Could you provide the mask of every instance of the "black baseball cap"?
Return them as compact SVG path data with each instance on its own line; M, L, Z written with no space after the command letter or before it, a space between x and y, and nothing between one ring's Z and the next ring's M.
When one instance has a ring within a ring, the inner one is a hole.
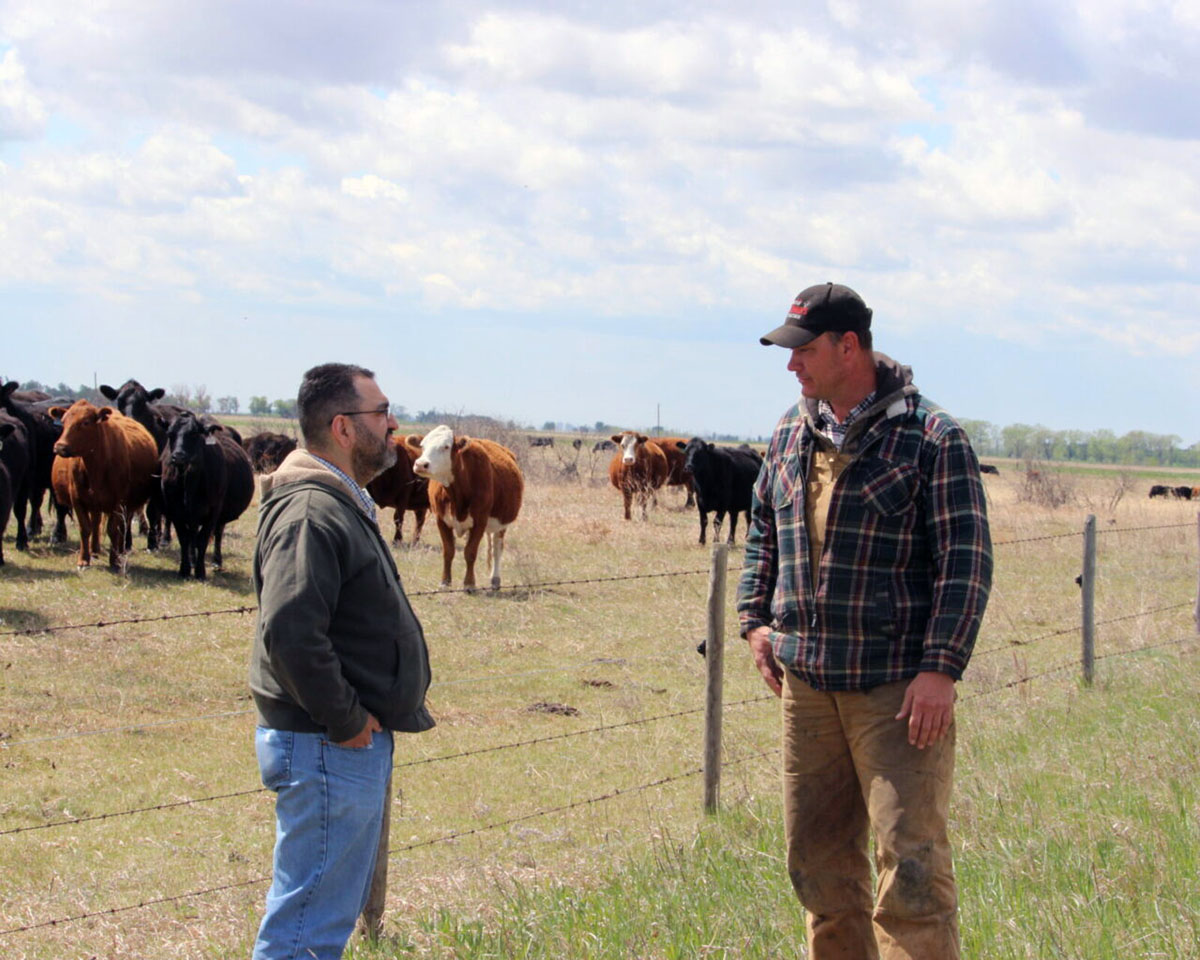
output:
M759 339L763 345L778 345L789 349L805 345L825 332L865 331L869 329L873 312L856 292L847 286L829 282L811 286L801 291L794 300L784 323Z

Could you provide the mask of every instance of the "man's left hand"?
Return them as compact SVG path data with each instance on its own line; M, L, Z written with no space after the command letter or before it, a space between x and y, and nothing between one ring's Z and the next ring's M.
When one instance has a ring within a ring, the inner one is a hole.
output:
M936 672L920 672L908 685L901 710L894 719L901 720L908 717L908 739L910 744L922 749L940 739L947 733L953 720L955 693L955 680L948 675Z

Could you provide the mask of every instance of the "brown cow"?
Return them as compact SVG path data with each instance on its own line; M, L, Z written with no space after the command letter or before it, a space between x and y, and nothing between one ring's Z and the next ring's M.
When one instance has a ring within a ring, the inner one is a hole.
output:
M413 464L414 475L429 479L429 502L436 518L443 549L442 587L450 586L456 536L466 536L464 587L471 592L475 586L474 566L480 542L486 532L492 564L491 588L500 587L500 564L506 530L515 521L522 503L524 481L514 454L506 447L483 438L455 437L450 427L440 424L423 438L413 434L406 438L407 444L422 451Z
M685 488L686 494L686 500L684 508L695 506L694 487L691 476L685 472L686 457L682 448L688 443L688 438L680 437L652 437L651 441L661 448L668 461L668 470L665 486L681 486Z
M100 550L100 524L102 515L108 514L109 567L118 570L120 557L125 552L129 521L148 500L154 488L158 465L158 450L154 438L141 424L109 407L98 408L85 400L78 400L68 408L54 407L49 411L53 417L62 421L64 432L54 446L56 456L52 469L52 483L56 498L68 505L74 514L80 530L79 567L89 567L92 555Z
M368 492L379 507L394 507L394 543L402 544L402 527L404 511L409 510L415 513L416 526L412 544L418 543L429 505L428 480L414 475L412 464L419 454L408 446L402 437L393 437L392 441L397 449L396 463L367 484Z
M611 438L619 449L609 464L609 475L611 484L622 493L624 501L624 519L631 520L631 503L634 495L638 495L643 520L647 519L647 501L652 499L657 507L656 490L664 484L669 470L668 460L660 447L645 435L625 431Z

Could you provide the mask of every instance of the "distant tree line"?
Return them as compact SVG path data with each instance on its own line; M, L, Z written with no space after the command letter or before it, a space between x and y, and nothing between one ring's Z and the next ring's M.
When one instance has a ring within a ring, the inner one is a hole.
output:
M1200 442L1185 448L1179 436L1154 434L1146 431L1132 431L1120 436L1107 429L1093 431L1073 430L1055 430L1039 425L1015 424L999 427L982 420L959 419L978 455L1013 458L1168 467L1200 467Z

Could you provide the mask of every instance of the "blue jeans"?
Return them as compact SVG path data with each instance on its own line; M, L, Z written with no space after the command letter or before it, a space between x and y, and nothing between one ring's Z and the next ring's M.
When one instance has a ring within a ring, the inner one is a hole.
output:
M328 741L322 734L300 733L259 727L256 732L256 751L263 784L275 792L277 825L272 884L267 895L266 910L253 951L253 960L339 960L367 899L379 841L386 785L391 770L393 742L391 732L375 732L372 744L361 748L344 748Z

